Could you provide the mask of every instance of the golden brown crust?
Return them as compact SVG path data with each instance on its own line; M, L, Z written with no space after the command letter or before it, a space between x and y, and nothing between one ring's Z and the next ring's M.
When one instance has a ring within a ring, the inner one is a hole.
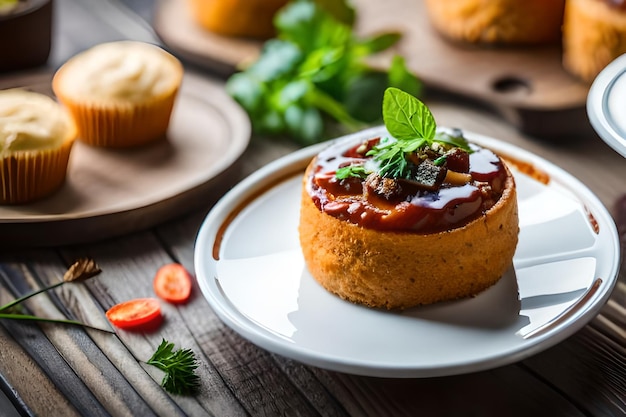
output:
M595 0L566 0L563 30L563 65L570 73L587 82L593 81L600 71L614 59L626 52L626 12L607 5L605 1Z
M560 41L561 33L561 25L563 16L564 0L426 0L427 11L431 22L438 32L451 39L465 42L495 44L532 44L556 42Z
M369 306L391 309L400 309L470 296L474 295L495 284L511 265L518 238L518 221L516 192L513 178L509 173L504 194L496 204L485 215L463 227L440 233L424 234L389 232L367 229L325 214L318 209L303 185L299 231L302 250L309 272L323 287L344 299ZM308 179L308 169L303 181Z

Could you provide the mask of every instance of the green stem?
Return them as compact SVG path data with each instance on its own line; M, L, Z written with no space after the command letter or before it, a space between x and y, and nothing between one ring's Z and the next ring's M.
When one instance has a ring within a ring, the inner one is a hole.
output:
M0 319L18 320L33 321L53 323L58 323L72 325L80 326L91 329L114 334L115 332L109 330L96 327L72 320L65 320L51 319L43 318L31 315L19 314L12 314L0 313Z
M66 281L61 281L48 287L43 288L18 298L11 302L5 305L0 307L0 313L36 295L47 291L63 285Z
M365 127L365 124L353 118L346 110L344 106L329 95L316 88L314 88L307 93L307 97L312 105L327 113L336 120L350 129L354 131L359 130Z

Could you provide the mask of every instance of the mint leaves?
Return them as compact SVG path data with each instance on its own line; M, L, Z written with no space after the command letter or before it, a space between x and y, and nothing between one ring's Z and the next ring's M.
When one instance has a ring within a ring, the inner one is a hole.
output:
M368 152L366 156L371 156L379 165L377 172L384 177L409 179L415 166L408 157L412 153L418 153L437 142L443 145L443 148L458 147L469 153L473 152L462 135L456 135L446 132L438 132L435 119L427 106L415 97L408 93L397 88L390 87L385 90L382 107L383 119L386 127L392 138L386 138ZM338 179L344 179L352 176L362 178L367 175L363 166L358 165L339 169L336 174ZM446 155L442 154L432 162L436 167L445 164Z
M437 142L450 146L457 147L471 153L471 149L465 139L461 136L456 136L443 132L437 132L437 126L434 117L426 105L415 97L399 89L391 87L386 90L384 94L382 111L385 124L388 131L394 138L385 140L368 152L368 156L372 156L380 164L378 172L381 176L395 178L409 178L411 174L411 164L407 158L408 154L418 151ZM445 160L437 157L435 165L441 165Z
M397 88L388 88L384 93L382 110L384 123L389 133L399 141L411 141L415 139L423 139L424 143L432 141L435 135L436 129L436 123L434 118L427 106L413 96ZM414 151L417 147L414 150L409 147L406 152Z

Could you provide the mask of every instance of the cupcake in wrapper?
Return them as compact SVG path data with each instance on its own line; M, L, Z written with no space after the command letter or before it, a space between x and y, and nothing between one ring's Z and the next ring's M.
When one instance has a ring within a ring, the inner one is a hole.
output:
M52 87L59 100L71 113L77 125L79 133L79 140L94 146L111 147L130 147L150 143L164 136L170 123L170 118L183 77L183 67L179 60L161 48L148 43L132 41L120 41L100 44L73 57L57 70L52 82Z
M0 91L0 204L20 204L29 203L47 196L58 190L65 181L71 150L77 135L77 129L71 117L56 101L45 95L18 89Z

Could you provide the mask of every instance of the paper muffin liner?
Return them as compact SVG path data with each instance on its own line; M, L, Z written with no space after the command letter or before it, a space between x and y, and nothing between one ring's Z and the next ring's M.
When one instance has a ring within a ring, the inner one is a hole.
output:
M178 86L165 95L141 102L106 102L82 101L78 98L69 97L57 88L55 92L59 100L67 109L72 116L77 126L79 134L78 140L91 145L102 147L132 147L146 144L164 137L167 131L179 87Z
M58 190L65 181L70 154L75 140L71 138L63 143L60 147L55 149L23 151L13 153L0 159L0 204L20 204L29 203L47 196Z

